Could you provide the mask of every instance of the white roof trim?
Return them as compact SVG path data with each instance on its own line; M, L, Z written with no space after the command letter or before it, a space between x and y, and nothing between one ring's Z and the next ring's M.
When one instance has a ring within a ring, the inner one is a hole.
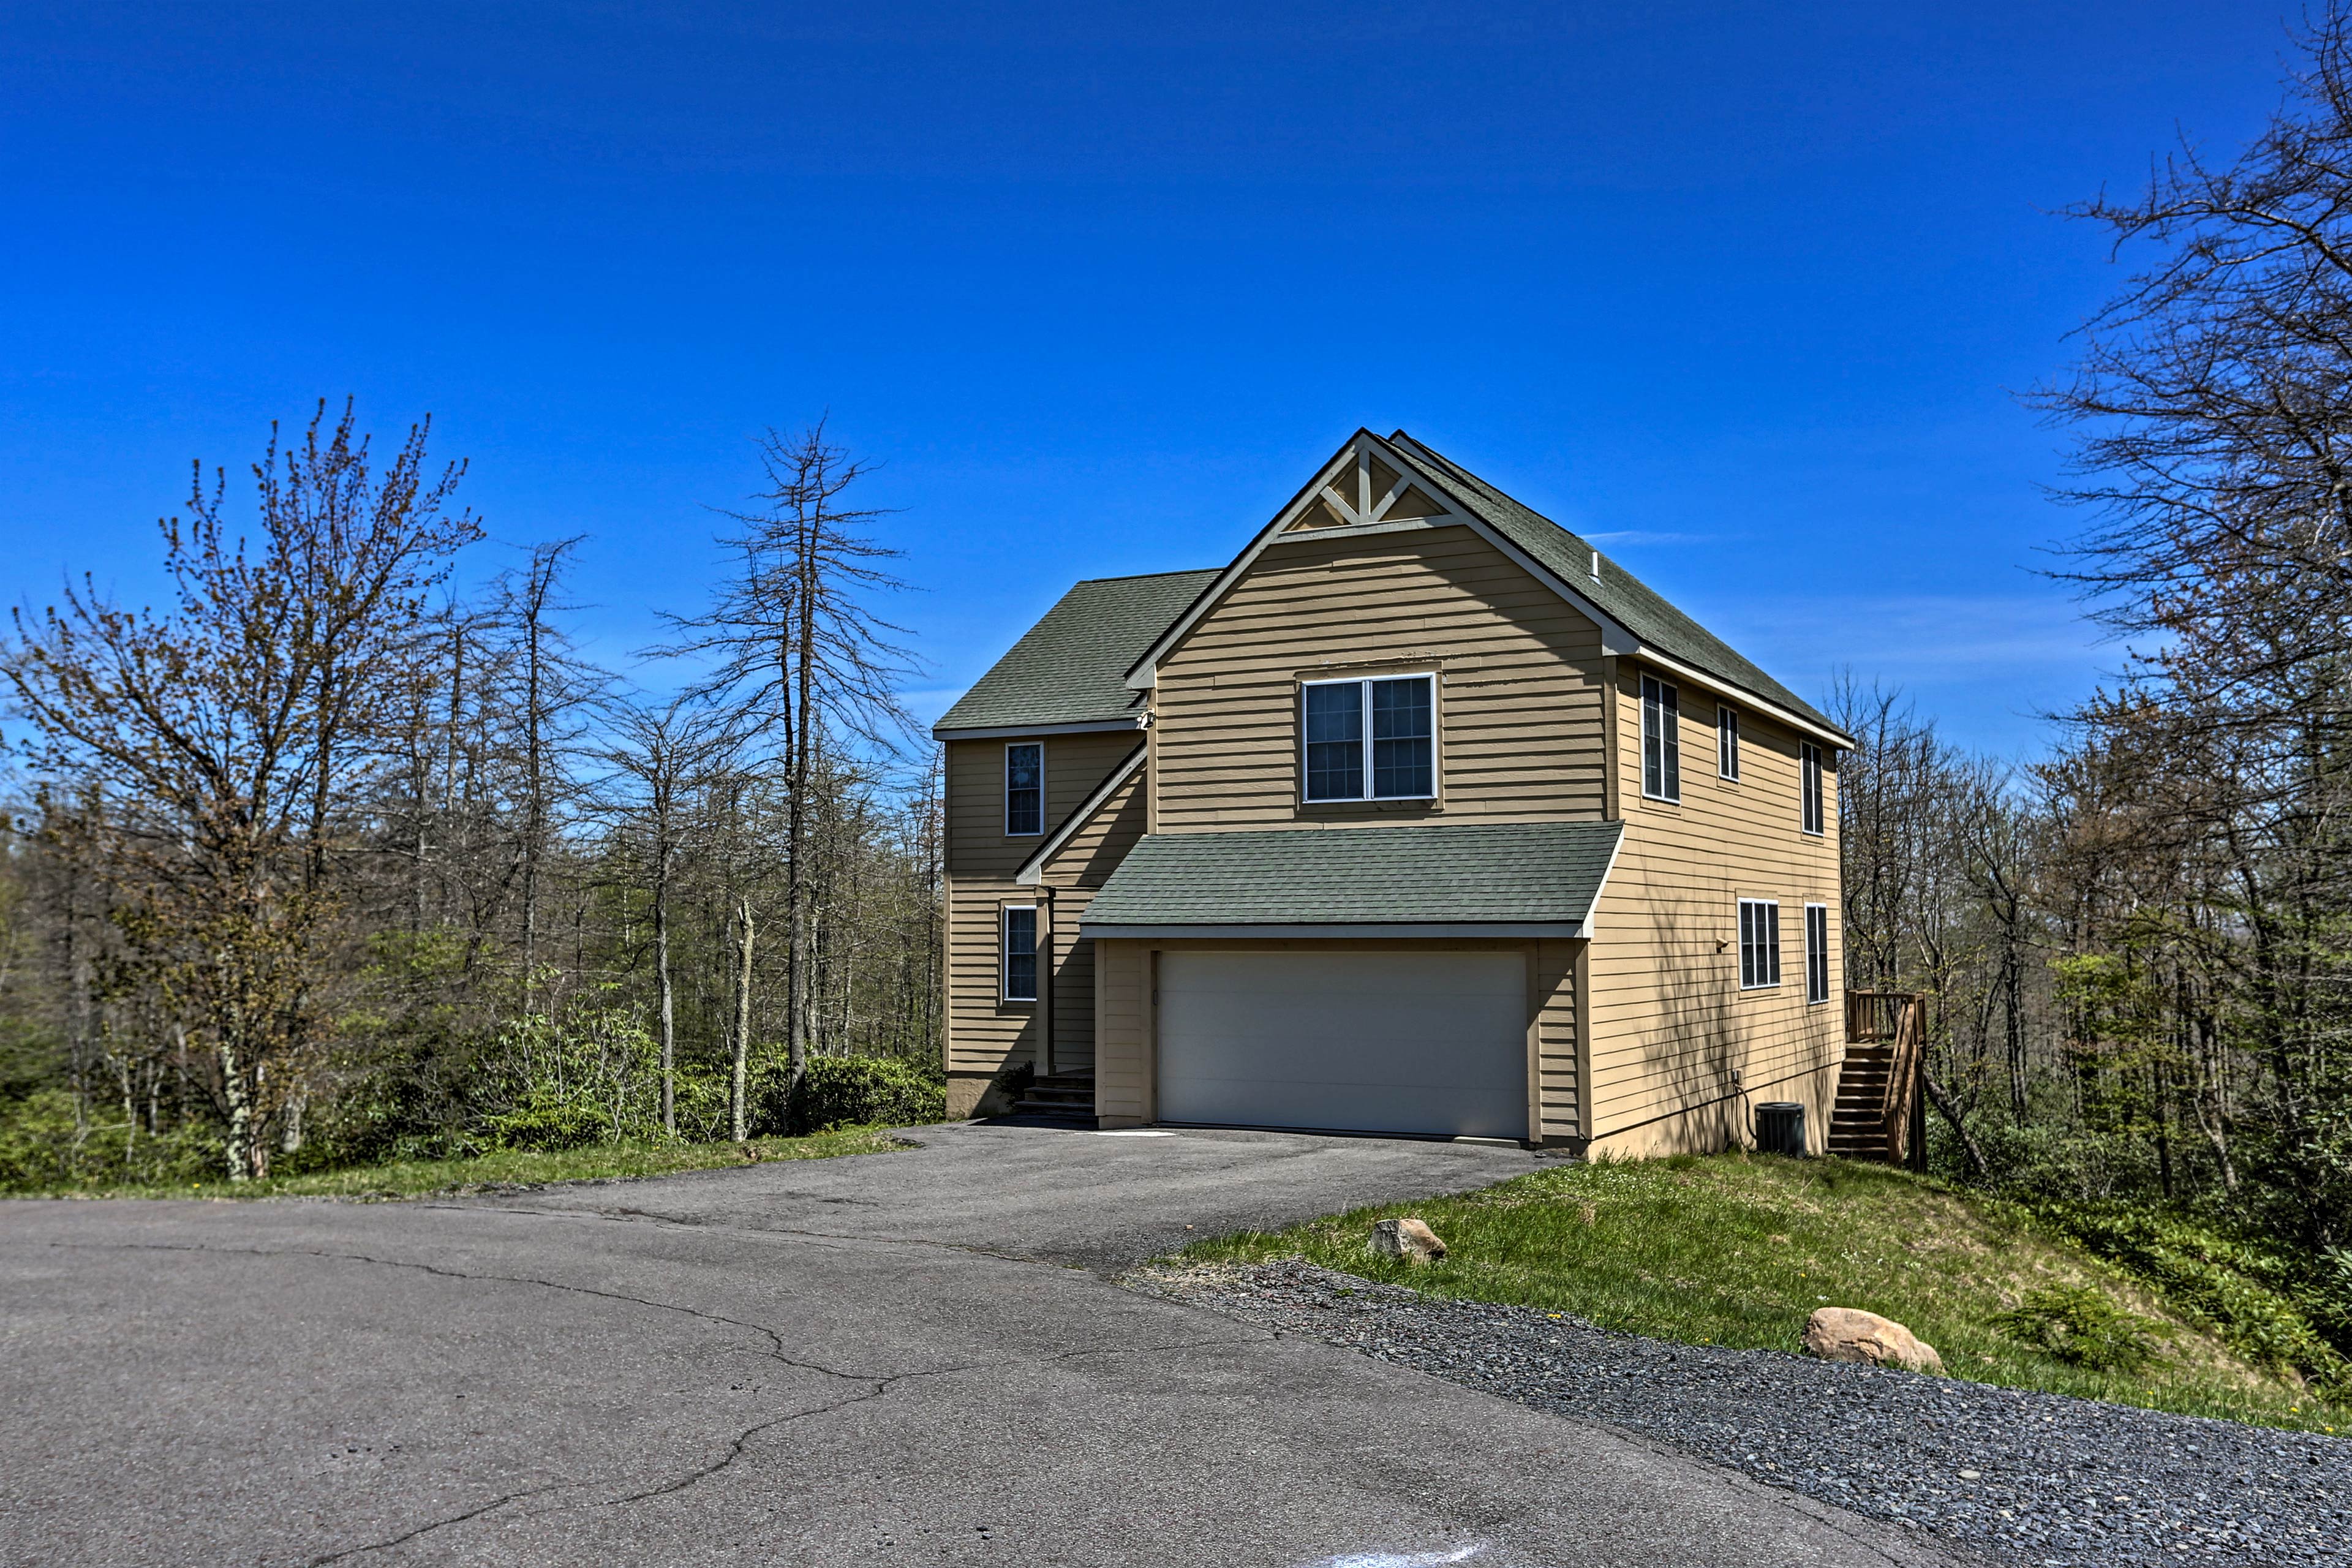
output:
M1336 939L1339 940L1494 938L1500 939L1581 939L1590 935L1590 920L1580 922L1366 922L1268 924L1129 925L1094 922L1081 917L1080 932L1086 939L1156 940L1199 939Z
M1082 721L1056 724L971 728L949 728L935 725L930 732L934 739L943 741L955 740L1014 739L1046 736L1142 731L1147 727L1142 713L1132 717L1108 721Z
M1856 741L1830 726L1806 718L1707 672L1645 647L1633 650L1636 658L1704 689L1730 706L1765 714L1793 729L1825 741L1837 750L1855 750Z
M1087 798L1055 828L1015 873L1014 881L1022 885L1036 885L1041 882L1045 867L1141 766L1148 757L1148 745L1139 745Z
M1289 525L1317 500L1345 503L1333 486L1341 465L1352 468L1358 453L1379 457L1382 462L1453 509L1441 518L1414 521L1465 525L1600 626L1604 653L1631 654L1640 650L1640 640L1588 598L1471 512L1450 489L1418 463L1368 430L1359 430L1130 668L1126 682L1132 689L1148 689L1156 684L1156 664L1215 605L1266 548L1286 535ZM1333 532L1351 536L1380 522L1379 515L1402 490L1392 488L1367 521L1355 505L1342 504L1341 515L1349 519L1349 527L1309 531L1297 535L1302 542Z
M1612 876L1627 838L1631 836L1631 823L1621 823L1621 830L1612 845L1610 857L1594 889L1580 934L1589 938L1592 935L1594 924Z

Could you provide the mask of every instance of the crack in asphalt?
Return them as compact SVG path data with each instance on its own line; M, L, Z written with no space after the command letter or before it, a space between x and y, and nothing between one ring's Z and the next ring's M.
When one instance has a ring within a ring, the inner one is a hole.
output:
M656 1310L672 1311L756 1333L770 1342L772 1357L786 1364L848 1381L872 1382L886 1374L847 1372L818 1363L796 1360L786 1352L782 1336L767 1327L682 1304L643 1298L622 1292L530 1277L478 1273L417 1261L313 1248L289 1247L274 1248L161 1243L79 1243L52 1241L48 1245L60 1249L184 1252L263 1257L298 1256L411 1269L440 1277L470 1281L524 1285L634 1304Z
M793 1368L872 1386L854 1395L755 1423L736 1433L722 1457L655 1487L599 1500L593 1506L615 1507L678 1493L730 1468L743 1457L756 1438L768 1431L883 1398L902 1383L963 1373L1034 1367L1097 1357L1145 1354L1229 1345L1282 1337L1274 1331L1237 1323L1240 1334L1144 1346L1099 1347L884 1374L848 1372L787 1354L781 1336L767 1326L686 1305L533 1277L478 1273L414 1260L306 1247L257 1247L169 1243L80 1243L51 1241L51 1247L74 1250L181 1252L268 1258L299 1257L408 1269L451 1279L529 1286L672 1311L757 1334L770 1342L769 1357ZM517 1502L566 1489L611 1485L610 1481L562 1480L509 1493L452 1515L427 1521L386 1540L357 1545L310 1559L306 1568L322 1568L360 1556L395 1549L438 1531L468 1522Z

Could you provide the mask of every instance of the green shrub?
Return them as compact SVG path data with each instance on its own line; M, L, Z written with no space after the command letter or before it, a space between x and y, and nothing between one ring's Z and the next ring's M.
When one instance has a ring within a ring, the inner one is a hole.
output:
M2337 1307L2289 1260L2273 1251L2226 1237L2181 1216L2115 1205L2074 1204L2052 1200L2026 1205L2032 1214L2157 1289L2174 1305L2210 1323L2232 1349L2258 1363L2292 1371L2339 1396L2352 1391L2352 1364L2321 1330Z
M613 1139L613 1127L608 1110L583 1100L537 1098L526 1105L486 1118L486 1124L497 1147L543 1152L566 1152Z
M781 1064L772 1064L763 1074L760 1121L762 1129L799 1136L855 1124L904 1125L936 1122L945 1118L945 1078L940 1068L900 1058L822 1057L807 1060L798 1094L786 1095L787 1075Z
M0 1191L52 1191L145 1184L172 1184L218 1178L224 1172L220 1138L210 1129L187 1125L152 1134L130 1121L93 1122L78 1116L70 1091L44 1089L17 1101L0 1103Z
M2021 1307L1996 1315L1991 1321L2002 1332L2058 1360L2093 1371L2128 1373L2141 1371L2160 1354L2152 1322L2116 1307L2103 1292L2090 1286L2045 1288L2030 1292Z

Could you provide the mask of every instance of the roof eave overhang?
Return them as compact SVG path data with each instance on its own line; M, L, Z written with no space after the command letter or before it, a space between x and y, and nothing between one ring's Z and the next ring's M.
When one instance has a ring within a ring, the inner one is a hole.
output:
M1145 716L1139 713L1117 719L1023 725L971 727L935 725L929 732L935 740L947 741L1030 738L1060 735L1138 731L1146 728Z
M1856 745L1855 740L1824 722L1811 719L1705 670L1648 647L1636 648L1633 656L1735 703L1769 715L1791 728L1816 738L1839 750L1853 751Z

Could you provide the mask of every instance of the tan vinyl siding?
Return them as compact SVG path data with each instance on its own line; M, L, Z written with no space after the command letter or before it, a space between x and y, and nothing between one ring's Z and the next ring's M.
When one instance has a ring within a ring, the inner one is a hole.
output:
M1465 527L1442 527L1376 535L1286 542L1269 548L1210 614L1160 663L1153 705L1154 833L1430 818L1597 819L1603 816L1602 700L1599 633L1594 624ZM1297 682L1302 676L1347 675L1353 665L1437 670L1438 801L1302 805L1298 799Z
M1097 987L1095 942L1078 940L1079 923L1094 895L1143 834L1145 814L1144 778L1139 769L1107 800L1045 865L1042 886L1051 889L1056 962L1054 1067L1057 1072L1089 1070L1093 1067Z
M1130 1126L1150 1121L1156 1115L1153 1058L1150 1032L1152 1010L1150 984L1151 952L1143 942L1129 941L1095 942L1096 1005L1096 1090L1097 1113L1103 1126Z
M1035 1060L1038 1004L1001 1001L999 911L1008 904L1045 903L1039 889L1014 882L1014 872L1044 843L1044 836L1007 837L1004 829L1004 740L954 741L946 743L947 873L948 1068L950 1072L986 1076L1015 1062ZM1055 827L1093 793L1141 739L1130 732L1040 737L1045 749L1046 827ZM1077 987L1076 1005L1091 1013L1091 954L1084 957L1084 976L1070 973L1076 917L1065 904L1055 912L1056 1044L1072 1039L1065 985Z
M1533 977L1537 1005L1534 1026L1538 1121L1537 1136L1544 1141L1565 1140L1580 1135L1576 974L1576 955L1582 943L1564 941L1544 941L1534 944Z
M1681 698L1679 805L1643 797L1639 661L1618 660L1618 792L1627 826L1625 838L1593 918L1589 1005L1591 1135L1603 1140L1673 1118L1745 1137L1757 1100L1813 1100L1843 1052L1835 753L1823 747L1824 835L1801 832L1798 734L1741 706L1741 778L1736 783L1717 776L1714 696L1660 670ZM1775 989L1743 991L1739 986L1738 900L1779 900L1781 984ZM1805 1002L1804 904L1829 905L1831 999L1812 1005ZM1701 1107L1719 1107L1707 1118L1686 1120ZM1628 1151L1648 1147L1644 1138L1627 1137Z

